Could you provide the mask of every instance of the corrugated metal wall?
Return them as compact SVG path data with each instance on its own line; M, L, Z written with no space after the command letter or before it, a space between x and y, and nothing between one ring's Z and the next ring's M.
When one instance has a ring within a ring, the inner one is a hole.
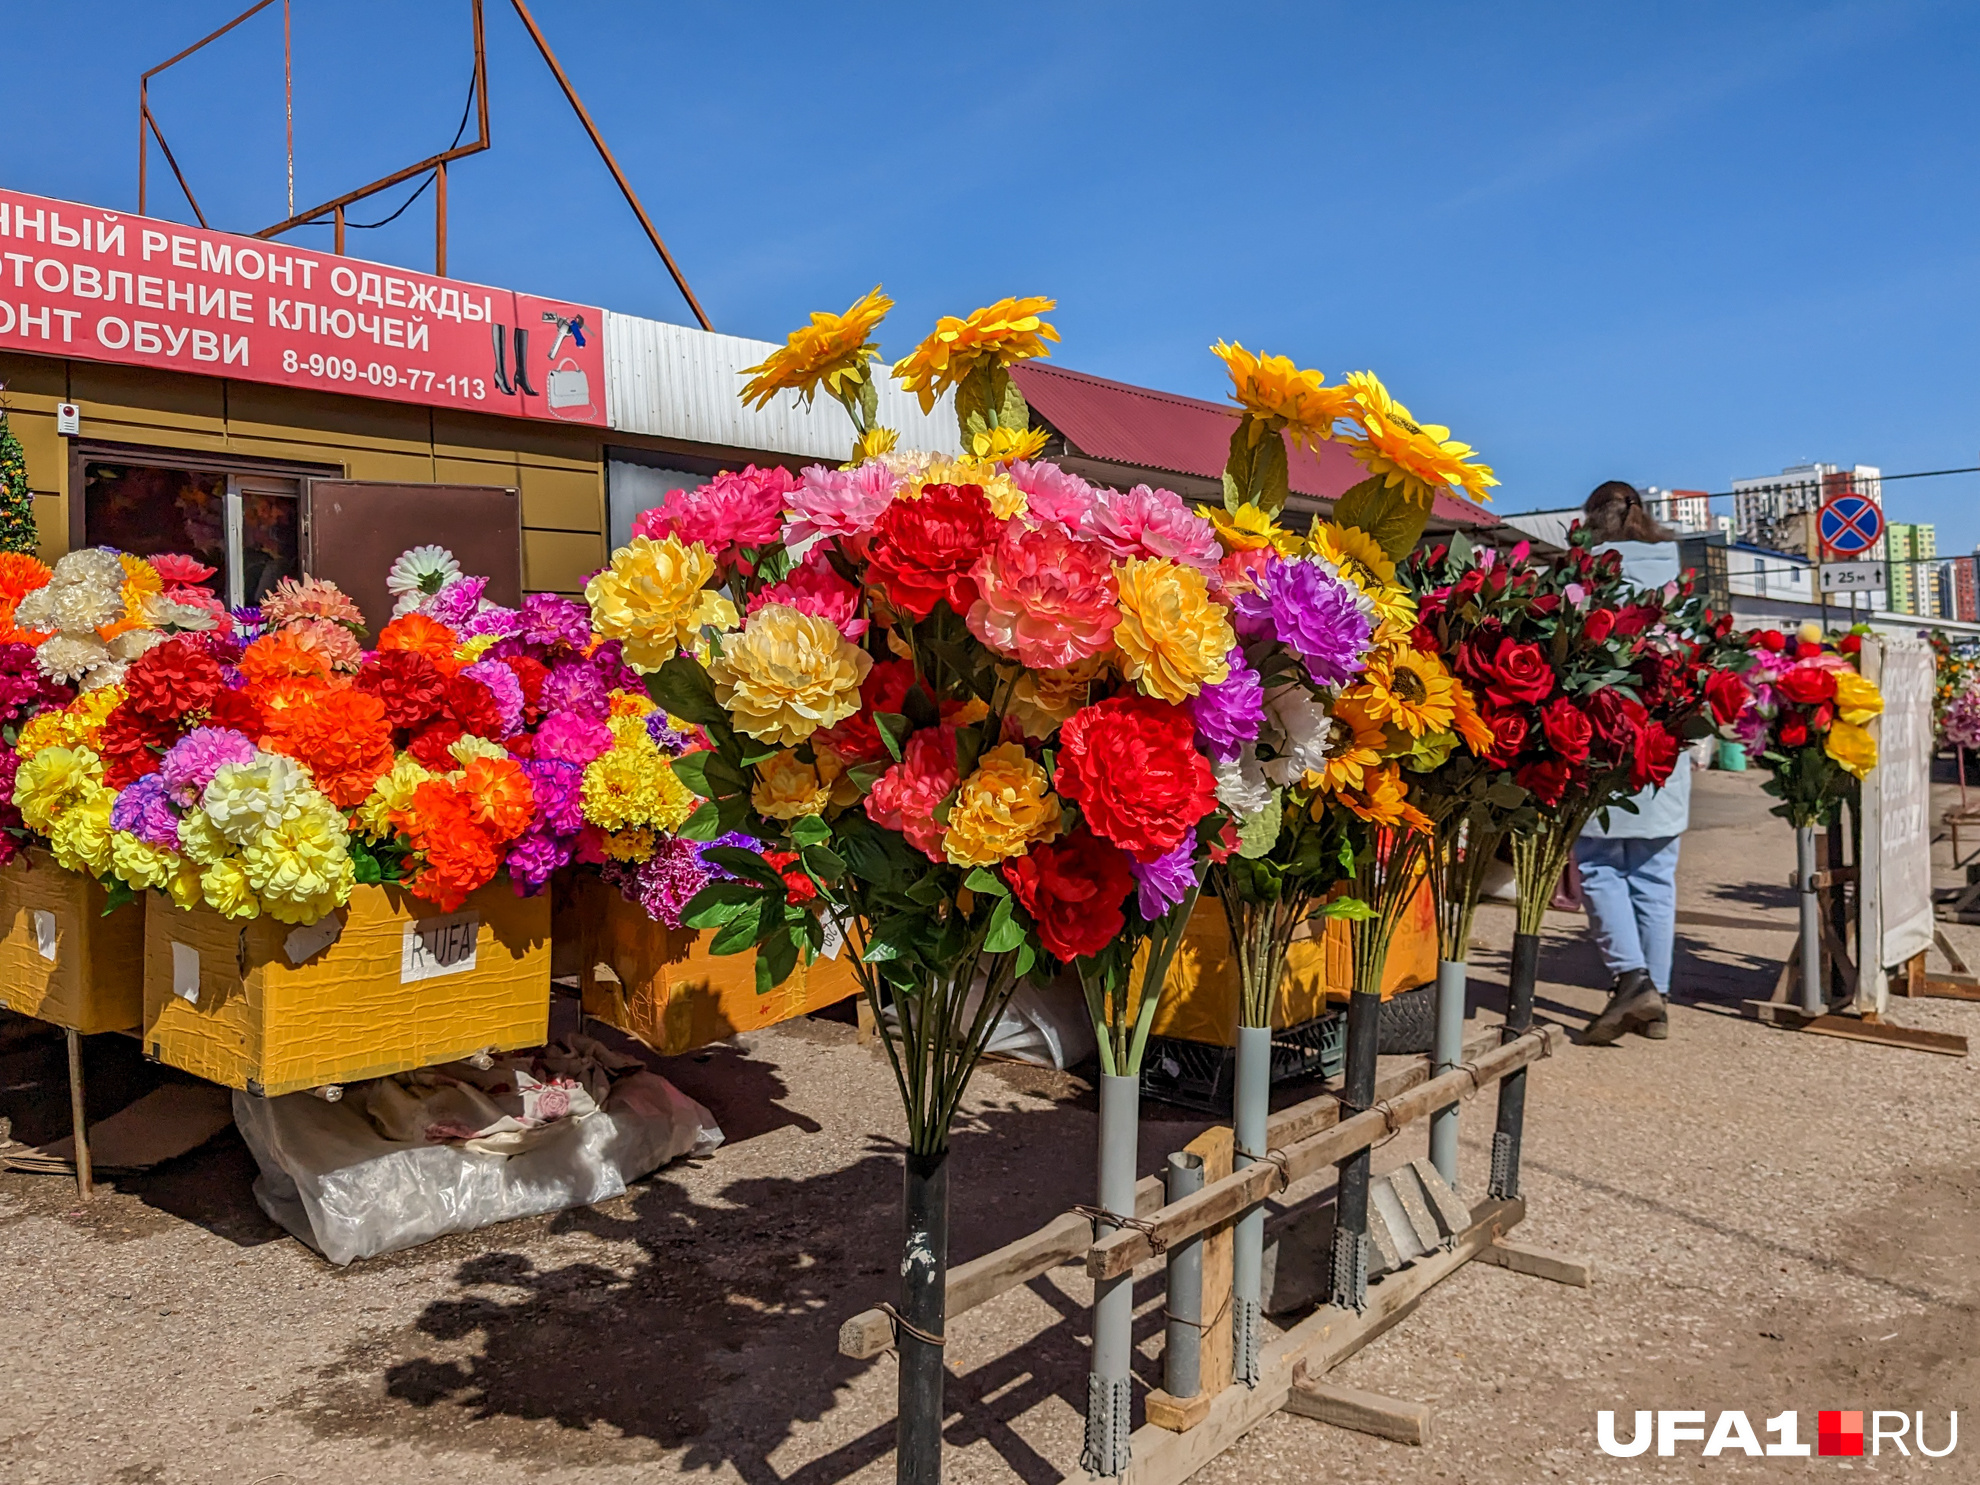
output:
M744 383L743 368L759 363L776 347L771 343L723 335L608 311L604 323L609 426L614 430L723 446L777 451L839 462L847 458L852 438L851 422L839 404L822 394L808 411L795 393L785 393L758 412L744 407L738 395ZM962 452L950 394L927 416L877 362L880 422L900 432L900 446L953 455Z

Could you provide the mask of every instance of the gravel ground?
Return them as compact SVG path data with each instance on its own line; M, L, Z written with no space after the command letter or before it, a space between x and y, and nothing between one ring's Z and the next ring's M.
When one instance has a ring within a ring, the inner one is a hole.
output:
M840 1359L833 1342L843 1316L886 1295L898 1200L898 1116L886 1065L841 1022L810 1019L661 1066L718 1114L729 1145L600 1207L501 1227L338 1270L281 1233L253 1205L251 1161L234 1134L84 1204L57 1178L0 1173L0 1305L9 1318L13 1383L0 1392L0 1479L26 1482L229 1482L630 1481L689 1471L761 1484L890 1480L893 1362ZM1204 1481L1618 1482L1710 1470L1735 1478L1827 1468L1828 1461L1604 1457L1593 1446L1596 1409L1741 1408L1755 1421L1796 1408L1809 1441L1817 1408L1927 1409L1934 1440L1980 1384L1980 1185L1972 1132L1980 1098L1971 1062L1765 1029L1736 1016L1738 1000L1765 996L1792 935L1791 838L1750 775L1702 775L1682 871L1683 909L1720 921L1683 924L1671 1041L1572 1050L1535 1067L1528 1111L1525 1241L1594 1259L1597 1287L1577 1291L1473 1264L1433 1291L1415 1314L1332 1375L1335 1381L1435 1404L1435 1441L1415 1450L1280 1415L1205 1469ZM1065 1267L951 1325L950 1479L1055 1482L1076 1461L1084 1387L1084 1283ZM1080 1077L1000 1065L980 1079L955 1153L953 1253L966 1258L1036 1227L1090 1186L1093 1092ZM22 1138L44 1139L66 1123L58 1044L0 1031L0 1106ZM1600 971L1573 915L1554 914L1543 959L1540 1013L1577 1029L1601 1002ZM93 1113L100 1118L159 1076L115 1037L90 1043ZM1513 917L1482 909L1472 963L1478 1015L1497 1015ZM1896 1001L1892 1020L1980 1037L1980 1005ZM1836 1467L1980 1480L1971 1446L1947 1459L1835 1461ZM1144 1129L1145 1170L1204 1121L1151 1107ZM1159 1297L1143 1285L1144 1376L1158 1380ZM1466 1179L1477 1189L1490 1100L1467 1115ZM1384 1167L1423 1153L1418 1132L1379 1152ZM1952 930L1956 944L1980 963L1980 930Z

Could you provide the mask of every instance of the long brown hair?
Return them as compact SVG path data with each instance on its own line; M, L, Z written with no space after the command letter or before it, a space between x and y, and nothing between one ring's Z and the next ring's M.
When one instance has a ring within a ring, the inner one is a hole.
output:
M1658 522L1644 505L1639 490L1625 482L1612 480L1599 485L1584 501L1584 524L1598 542L1628 541L1649 542L1666 542L1675 540L1675 533Z

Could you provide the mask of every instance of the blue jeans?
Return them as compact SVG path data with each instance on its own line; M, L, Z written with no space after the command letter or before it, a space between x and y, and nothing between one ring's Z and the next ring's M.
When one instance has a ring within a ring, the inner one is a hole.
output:
M1637 839L1581 838L1575 846L1591 933L1612 977L1630 970L1645 970L1660 994L1669 994L1674 948L1677 867L1682 836Z

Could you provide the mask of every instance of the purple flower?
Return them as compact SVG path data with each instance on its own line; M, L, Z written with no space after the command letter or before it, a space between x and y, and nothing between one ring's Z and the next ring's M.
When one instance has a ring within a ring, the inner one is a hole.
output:
M524 696L520 681L512 669L500 661L483 660L465 667L460 674L481 682L492 694L496 704L504 737L511 736L522 727L524 712Z
M437 621L458 631L480 608L482 597L489 580L486 576L462 576L453 579L420 605L422 611Z
M179 846L179 822L172 810L166 792L165 780L155 772L139 778L120 792L112 807L110 824L113 829L126 832L155 847L177 850Z
M694 739L694 734L675 729L664 711L657 709L646 716L645 723L649 735L662 753L676 755L683 752Z
M494 636L499 640L513 638L520 633L523 625L523 617L520 610L489 604L465 622L463 633L468 637Z
M671 836L660 841L649 859L635 865L610 860L603 868L604 878L628 899L640 905L650 918L673 928L681 928L680 915L689 901L711 880L711 869L701 858L697 844Z
M583 828L580 796L582 781L582 767L573 762L541 756L524 761L523 767L530 780L540 822L552 831L561 834L572 834Z
M697 858L705 869L713 878L723 880L734 880L734 875L716 863L708 862L701 853L712 847L735 847L761 853L764 843L742 832L730 832L712 841L697 846Z
M257 751L254 743L242 733L228 728L204 727L195 730L179 741L164 755L157 773L161 786L172 801L185 809L195 806L215 774L226 763L252 763Z
M554 649L561 646L580 653L589 645L591 635L589 608L582 602L549 594L531 594L524 599L520 635L525 642Z
M1195 861L1196 841L1192 835L1167 853L1146 864L1130 857L1130 867L1136 879L1138 892L1138 910L1143 920L1152 923L1161 919L1184 900L1198 884Z
M541 892L552 874L571 860L572 846L539 827L533 826L510 844L505 857L505 865L519 896L534 896Z
M1234 647L1228 654L1229 675L1224 682L1206 685L1188 704L1196 725L1198 737L1209 756L1216 761L1230 761L1259 736L1264 713L1264 698L1259 673L1247 663L1242 649Z
M607 685L590 663L582 661L570 661L551 667L544 683L539 704L546 717L564 713L600 721L609 714L610 706Z
M644 691L644 681L640 674L625 664L622 657L622 646L619 640L609 640L600 644L590 658L590 663L608 690Z
M1238 595L1235 611L1241 633L1256 635L1268 626L1281 642L1302 658L1312 679L1319 685L1338 685L1361 671L1373 630L1372 618L1362 609L1357 589L1322 563L1304 560L1281 560L1269 564L1256 591Z

